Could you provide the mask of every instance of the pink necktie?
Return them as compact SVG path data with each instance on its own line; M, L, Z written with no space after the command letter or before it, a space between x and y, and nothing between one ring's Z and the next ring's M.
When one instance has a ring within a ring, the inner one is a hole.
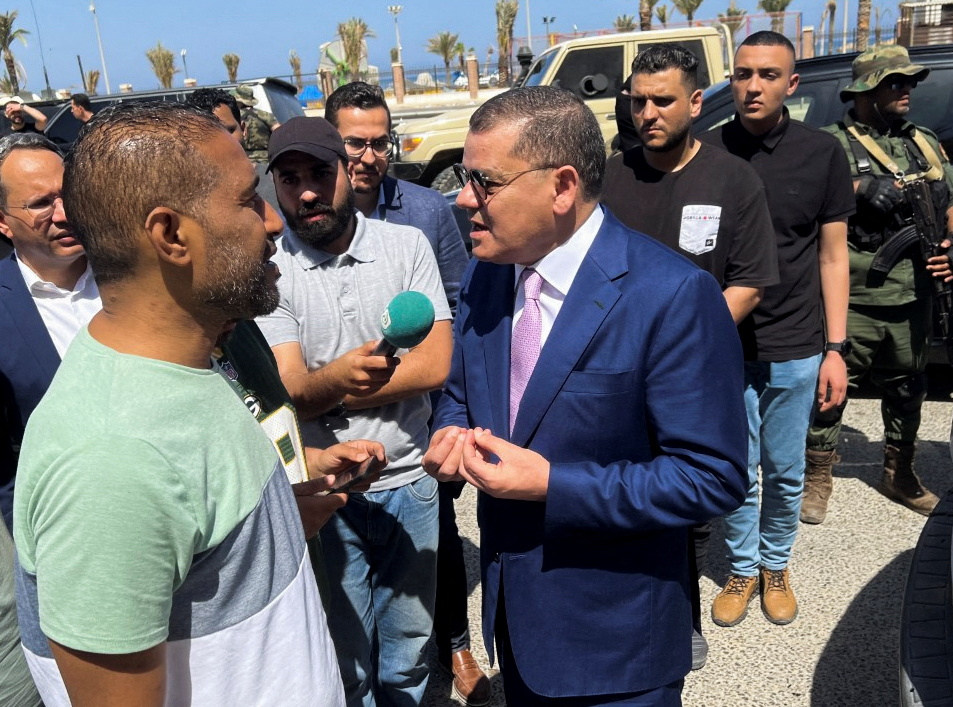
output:
M511 348L510 397L510 432L512 433L521 400L540 353L542 328L539 297L543 281L542 277L534 270L526 268L521 276L524 282L525 299L522 313L513 330Z

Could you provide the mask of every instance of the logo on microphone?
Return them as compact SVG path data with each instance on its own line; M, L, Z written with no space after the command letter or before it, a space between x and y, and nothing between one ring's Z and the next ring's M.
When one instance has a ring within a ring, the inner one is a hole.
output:
M391 325L391 319L389 310L388 306L383 312L381 316L381 324L383 329L388 329Z

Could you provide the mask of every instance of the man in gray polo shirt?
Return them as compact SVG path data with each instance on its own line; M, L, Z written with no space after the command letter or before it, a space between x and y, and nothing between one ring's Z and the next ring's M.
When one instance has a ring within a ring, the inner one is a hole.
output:
M279 307L273 314L257 320L275 354L281 377L295 404L306 446L315 446L357 438L372 438L384 443L389 462L380 479L364 494L352 494L348 504L326 525L321 534L331 587L329 621L349 704L420 704L429 674L422 654L432 628L438 531L437 483L422 470L421 460L428 441L429 391L441 387L449 369L452 341L450 313L432 248L419 229L364 218L355 208L343 140L333 126L322 118L293 118L275 131L270 142L268 168L273 174L279 203L290 228L274 258L281 270ZM437 322L422 344L395 357L372 355L381 334L380 315L394 296L409 289L425 293L434 304Z

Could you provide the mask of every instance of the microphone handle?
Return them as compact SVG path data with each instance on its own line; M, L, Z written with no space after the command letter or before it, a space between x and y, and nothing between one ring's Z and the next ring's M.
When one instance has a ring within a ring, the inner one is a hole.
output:
M398 348L398 347L390 343L384 338L382 338L370 355L375 356L394 356Z

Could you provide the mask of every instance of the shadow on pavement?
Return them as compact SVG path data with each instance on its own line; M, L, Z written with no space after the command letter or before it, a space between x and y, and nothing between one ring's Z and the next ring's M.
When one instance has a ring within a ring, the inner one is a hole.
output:
M899 698L898 658L899 646L899 626L904 585L913 553L912 549L901 553L869 581L853 600L835 627L821 655L813 676L810 703L812 707L826 707L888 704L883 701L885 695L898 696L888 703L895 704Z

